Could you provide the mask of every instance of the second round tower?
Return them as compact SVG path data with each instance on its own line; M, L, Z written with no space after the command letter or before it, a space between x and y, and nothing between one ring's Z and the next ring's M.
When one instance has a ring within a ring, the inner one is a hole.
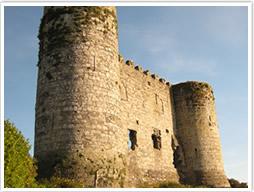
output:
M204 185L214 187L229 187L229 184L224 172L220 140L219 137L218 127L215 109L213 90L209 84L203 82L189 81L190 82L180 83L172 86L175 109L176 134L183 151L184 159L186 167L184 181L187 183L197 185Z

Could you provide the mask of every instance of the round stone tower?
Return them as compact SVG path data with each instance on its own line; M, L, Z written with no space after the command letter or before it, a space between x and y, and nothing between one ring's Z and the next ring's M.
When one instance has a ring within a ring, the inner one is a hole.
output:
M190 81L188 82L177 84L172 86L175 109L176 132L178 140L183 152L185 164L184 178L182 179L187 183L197 185L204 185L214 187L229 187L229 183L225 175L224 170L222 155L215 109L214 97L212 88L207 83Z
M40 46L38 68L38 82L36 104L35 145L35 156L38 161L39 177L49 177L53 175L66 178L79 180L84 186L101 187L119 187L123 185L125 174L125 159L124 136L125 132L120 129L120 93L119 89L120 75L120 68L118 60L118 36L116 12L115 7L65 7L45 7L39 33Z

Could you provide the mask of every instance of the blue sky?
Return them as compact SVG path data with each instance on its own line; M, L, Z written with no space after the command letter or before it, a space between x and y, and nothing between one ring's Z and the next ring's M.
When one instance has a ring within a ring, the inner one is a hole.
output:
M183 82L189 80L196 80L209 82L213 87L215 93L217 114L219 125L226 175L244 181L248 180L247 168L248 158L248 135L247 131L248 115L247 109L248 105L247 94L248 90L247 65L247 49L248 45L247 32L247 7L118 7L119 43L120 53L127 59L131 59L137 64L155 73L173 83ZM5 56L4 85L5 119L11 119L33 146L34 138L34 121L36 85L37 77L38 43L37 34L42 11L42 7L5 7Z

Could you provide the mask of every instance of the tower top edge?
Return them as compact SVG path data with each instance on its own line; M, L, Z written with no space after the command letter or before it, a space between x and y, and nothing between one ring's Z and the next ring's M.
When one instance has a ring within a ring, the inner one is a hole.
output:
M208 90L212 91L213 89L211 85L209 83L201 81L188 81L184 82L172 85L172 88L177 89L190 89L188 88L195 89L206 88L206 90Z
M43 15L45 15L49 13L49 12L66 11L74 10L79 11L89 11L90 8L91 11L96 9L98 12L101 11L106 10L104 11L109 11L115 14L116 16L116 7L114 6L45 6L44 8Z

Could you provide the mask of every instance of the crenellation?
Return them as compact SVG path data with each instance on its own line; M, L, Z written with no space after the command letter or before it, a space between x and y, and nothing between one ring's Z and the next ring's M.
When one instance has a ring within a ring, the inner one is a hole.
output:
M152 74L151 77L156 80L159 80L159 76L155 74Z
M118 56L119 60L118 58L119 63L124 63L124 59L122 55L119 54Z
M135 69L138 71L143 72L143 70L141 66L135 66Z
M126 63L127 65L133 67L134 69L134 62L131 60L127 60Z
M147 183L156 185L165 182L177 183L181 182L196 185L204 185L214 187L229 187L224 171L216 116L214 96L212 88L209 84L202 82L190 81L174 85L155 74L152 74L130 60L124 61L118 50L118 27L115 7L45 7L39 30L40 49L39 54L36 104L35 141L35 156L38 161L39 178L55 176L78 180L83 183L85 187L139 187Z
M151 74L149 70L147 70L143 71L144 74L150 76Z
M160 82L165 84L166 82L166 80L162 78L159 79Z

